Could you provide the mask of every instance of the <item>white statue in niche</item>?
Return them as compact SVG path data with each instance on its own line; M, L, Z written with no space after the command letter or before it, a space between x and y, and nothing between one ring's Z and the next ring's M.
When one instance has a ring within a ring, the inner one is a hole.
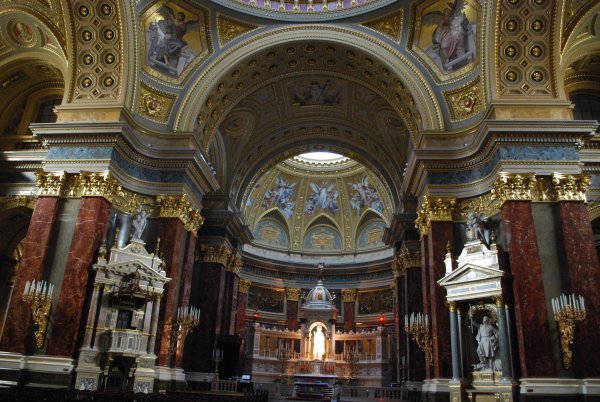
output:
M143 210L141 206L136 209L137 210L132 221L133 231L131 238L134 239L140 239L145 229L147 222L147 218L149 214L147 211Z
M320 324L316 329L313 335L313 353L314 359L322 359L325 353L325 335L323 331L323 328Z
M484 315L476 336L476 340L478 344L477 349L477 354L480 360L479 364L474 365L475 370L486 370L501 371L501 364L500 360L497 356L499 351L499 334L498 330L490 321L488 316Z

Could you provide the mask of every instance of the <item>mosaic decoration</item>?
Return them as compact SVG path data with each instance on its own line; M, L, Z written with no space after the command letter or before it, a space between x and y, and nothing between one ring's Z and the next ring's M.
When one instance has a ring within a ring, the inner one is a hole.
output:
M282 212L286 219L290 219L293 214L295 202L290 199L294 194L294 188L297 183L289 183L278 175L276 178L275 186L266 192L264 197L262 207L267 209L275 205Z
M144 21L145 39L145 52L146 64L153 70L169 77L176 78L180 77L185 68L191 64L197 58L205 56L209 50L206 38L204 18L204 12L193 12L172 2L168 2L149 15Z
M383 290L368 292L359 292L358 303L358 314L375 314L393 312L393 291L389 290Z
M304 239L304 249L314 251L338 251L342 249L342 240L338 231L331 227L321 225L309 230Z
M252 309L268 312L279 313L283 313L284 309L284 292L261 287L251 286L248 295L248 310L254 310Z
M339 195L339 191L335 190L336 184L330 184L326 181L322 181L320 185L313 182L309 183L312 193L307 198L305 210L310 217L318 207L322 211L327 211L333 214L337 213L339 209L338 201Z
M477 58L477 42L476 38L478 13L474 0L469 1L461 0L455 0L451 2L429 2L430 6L418 10L414 47L435 65L436 69L444 74L449 74L467 65Z
M290 89L291 100L293 105L302 107L307 106L332 106L339 105L341 101L341 88L339 83L330 79L319 80L313 79L311 80L304 80L299 82Z
M287 247L289 242L286 230L280 223L272 219L262 219L256 226L254 233L254 237L256 241L265 244L280 247Z
M380 213L384 210L384 204L375 188L369 184L369 178L366 174L362 180L349 184L353 192L350 200L352 207L359 216L363 208L369 207Z
M376 221L368 224L361 230L358 236L357 245L357 249L360 250L381 247L385 245L382 240L385 227L387 227L383 221Z

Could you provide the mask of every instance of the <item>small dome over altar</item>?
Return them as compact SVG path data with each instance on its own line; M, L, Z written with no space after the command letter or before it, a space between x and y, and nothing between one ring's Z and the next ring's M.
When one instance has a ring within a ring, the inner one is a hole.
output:
M303 308L316 309L335 309L333 302L333 297L329 290L324 286L322 278L323 278L323 265L319 263L319 269L318 280L316 285L308 294L305 300L305 305L304 303Z

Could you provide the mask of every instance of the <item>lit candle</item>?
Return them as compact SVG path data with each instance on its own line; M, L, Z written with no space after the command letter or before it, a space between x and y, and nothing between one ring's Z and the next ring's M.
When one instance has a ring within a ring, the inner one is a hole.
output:
M26 284L24 292L25 295L29 292L30 284L28 280L26 283Z

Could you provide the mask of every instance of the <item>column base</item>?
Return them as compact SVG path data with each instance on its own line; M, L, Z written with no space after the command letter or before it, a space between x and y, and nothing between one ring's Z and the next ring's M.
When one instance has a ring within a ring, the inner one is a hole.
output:
M450 379L437 378L435 379L429 379L424 381L422 389L422 402L447 402L450 398Z
M159 392L168 390L173 391L179 391L187 389L186 380L186 376L182 368L173 368L161 366L157 366L155 367L157 374L154 389L155 392Z
M73 359L42 355L25 356L25 355L4 352L0 352L0 386L21 386L55 388L67 388L71 387L74 364Z

